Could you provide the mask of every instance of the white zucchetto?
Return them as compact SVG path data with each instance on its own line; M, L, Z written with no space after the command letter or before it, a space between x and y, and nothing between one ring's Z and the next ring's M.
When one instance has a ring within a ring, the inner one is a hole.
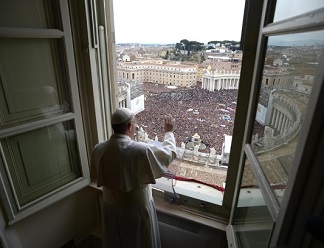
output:
M130 109L126 108L118 108L113 114L111 118L111 124L113 125L117 125L123 123L129 119L133 114L133 113Z

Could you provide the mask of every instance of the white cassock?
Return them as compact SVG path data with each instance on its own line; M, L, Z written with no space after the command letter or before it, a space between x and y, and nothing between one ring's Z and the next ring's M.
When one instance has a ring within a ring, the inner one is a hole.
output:
M103 186L103 196L104 202L102 206L103 238L103 247L121 248L157 248L161 247L159 230L154 202L152 196L150 184L155 184L155 179L164 175L167 167L176 156L176 148L174 136L172 132L166 132L162 146L154 146L146 143L132 141L128 135L113 134L109 140L98 144L94 149L92 155L92 166L96 166L98 173L98 187Z

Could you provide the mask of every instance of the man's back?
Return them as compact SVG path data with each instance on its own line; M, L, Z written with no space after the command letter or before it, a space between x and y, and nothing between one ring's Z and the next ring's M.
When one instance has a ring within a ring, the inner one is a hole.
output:
M98 179L98 187L103 186L103 202L101 211L103 227L103 243L104 247L125 248L159 248L161 244L155 207L152 195L150 184L155 183L155 179L162 176L171 162L176 156L176 146L174 136L172 132L173 128L173 120L171 116L165 118L164 122L165 138L162 146L156 146L145 143L133 141L135 128L135 118L130 110L121 108L116 111L112 116L112 126L115 132L108 141L98 144L94 149L92 155L92 166L97 167Z

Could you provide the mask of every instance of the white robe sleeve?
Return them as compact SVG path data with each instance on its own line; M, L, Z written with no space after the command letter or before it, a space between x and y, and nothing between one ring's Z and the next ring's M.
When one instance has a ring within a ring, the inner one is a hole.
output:
M172 132L167 132L166 134L165 132L164 142L163 140L162 146L151 145L148 147L147 154L151 167L154 177L154 178L158 178L162 176L166 173L167 168L172 161L176 158L176 147L174 135Z

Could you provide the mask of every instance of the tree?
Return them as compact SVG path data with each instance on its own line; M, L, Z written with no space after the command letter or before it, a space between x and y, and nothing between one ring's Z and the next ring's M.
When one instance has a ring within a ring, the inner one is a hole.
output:
M189 41L187 39L183 39L179 42L183 45L183 49L181 50L188 50Z
M182 44L180 43L176 43L175 48L177 51L182 50Z
M190 41L189 44L189 50L192 51L201 51L203 46L203 43L202 43L195 41Z
M166 53L164 57L162 58L166 60L169 58L169 51L166 51Z
M220 41L217 40L213 41L209 41L208 44L216 44L221 43L219 44L225 45L227 44L228 45L230 44L234 46L234 45L238 45L241 43L238 41L230 40L226 40Z
M175 47L174 58L173 56L172 60L179 60L183 61L187 60L191 60L194 58L196 58L196 56L190 56L193 54L203 50L204 48L204 44L196 41L190 41L186 39L182 39L179 43L176 43ZM184 50L188 52L184 53L182 52L180 55L179 52L180 50ZM200 59L199 57L198 61ZM198 59L193 59L196 60Z

